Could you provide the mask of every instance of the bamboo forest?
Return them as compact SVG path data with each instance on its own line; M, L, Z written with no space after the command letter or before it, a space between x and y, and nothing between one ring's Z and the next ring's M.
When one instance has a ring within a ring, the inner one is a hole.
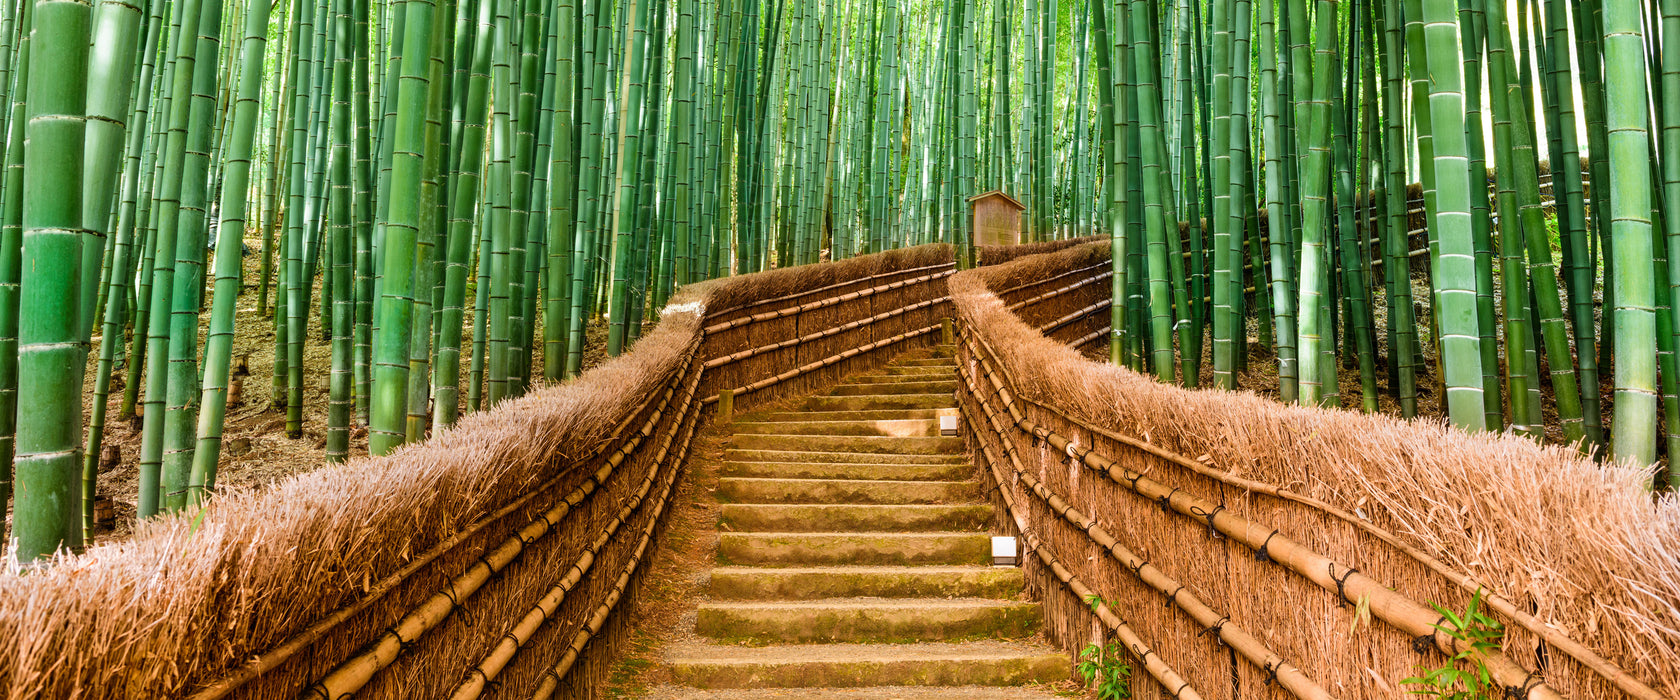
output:
M930 243L954 244L960 267L974 263L968 198L999 189L1024 204L1023 243L1100 235L1113 241L1110 361L1183 385L1256 390L1286 402L1447 419L1466 430L1511 431L1643 467L1680 449L1680 304L1680 105L1679 3L1668 0L1196 0L550 0L21 0L0 6L0 86L9 101L0 221L0 430L20 559L80 545L91 526L105 433L129 421L140 438L117 458L138 466L136 491L116 494L142 519L194 507L216 490L231 383L249 381L236 399L284 417L274 429L302 440L306 412L324 411L320 455L384 454L533 388L577 375L594 342L614 357L636 342L678 288L704 280Z
M0 0L0 610L0 697L68 700L342 698L769 700L1381 698L1656 700L1680 696L1680 237L1680 0Z

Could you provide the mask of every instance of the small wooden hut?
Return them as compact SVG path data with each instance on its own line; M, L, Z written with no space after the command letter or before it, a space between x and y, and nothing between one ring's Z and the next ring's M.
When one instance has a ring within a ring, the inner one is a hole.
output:
M971 209L975 245L986 246L1019 244L1021 236L1021 214L1026 208L1021 202L999 190L993 190L968 198Z

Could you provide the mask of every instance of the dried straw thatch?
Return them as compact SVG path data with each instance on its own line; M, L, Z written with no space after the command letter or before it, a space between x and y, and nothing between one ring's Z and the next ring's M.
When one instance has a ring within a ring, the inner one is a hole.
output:
M707 395L794 372L753 397L764 401L884 362L890 353L935 339L923 330L949 314L945 281L951 272L949 246L925 246L834 263L709 282L682 290L632 352L565 384L538 390L385 458L365 459L295 477L263 491L221 493L199 515L148 522L132 539L61 557L43 568L0 576L0 687L8 698L290 698L337 670L316 695L356 690L358 697L528 696L534 691L576 698L601 678L622 635L622 610L633 603L641 562L658 546L661 517ZM779 346L707 367L706 362L769 344ZM862 345L875 350L832 359Z
M975 246L977 265L988 266L998 265L1028 256L1054 252L1102 240L1107 240L1107 235L1092 235L1081 237L1033 243L1010 245Z
M1249 393L1179 389L1114 366L1093 362L1036 330L1102 300L1108 285L1094 284L1020 308L1018 317L995 293L1080 268L1099 275L1109 251L1101 243L954 276L953 305L974 348L963 348L964 371L982 391L963 391L974 435L1037 538L1080 580L1103 596L1204 698L1287 694L1263 667L1222 646L1223 633L1145 580L1152 568L1338 697L1391 697L1405 692L1399 680L1444 663L1442 634L1417 640L1398 608L1436 603L1461 610L1478 584L1508 603L1503 661L1524 674L1502 681L1526 696L1607 697L1680 695L1680 503L1645 491L1649 473L1594 464L1569 450L1510 436L1466 434L1435 421L1404 422L1382 416L1285 406ZM1033 565L1031 577L1045 601L1053 636L1070 646L1088 641L1099 621L1043 566ZM1279 544L1287 542L1305 560L1328 562L1328 571L1298 573L1282 560ZM987 425L982 403L999 411L1010 392L1020 420L1003 412L1001 436ZM1102 532L1136 557L1128 564L1091 532ZM985 393L987 370L995 370L1008 392ZM1013 476L1005 441L1031 480ZM1025 483L1030 481L1060 500L1061 512ZM1606 676L1620 672L1632 680L1618 685ZM1064 328L1055 335L1065 340L1081 334Z

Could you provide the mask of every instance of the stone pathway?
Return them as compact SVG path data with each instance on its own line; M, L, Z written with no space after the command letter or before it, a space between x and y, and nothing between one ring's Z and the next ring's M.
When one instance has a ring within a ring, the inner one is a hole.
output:
M906 355L876 374L853 378L824 395L804 400L795 411L742 416L727 451L717 496L721 503L719 547L706 601L699 606L692 642L677 643L665 656L672 681L682 687L662 689L661 698L964 698L976 700L1055 697L1033 685L1066 680L1070 673L1069 657L1042 642L1040 607L1022 596L1022 571L990 566L990 506L983 501L961 438L939 436L939 415L955 415L955 362L947 348Z

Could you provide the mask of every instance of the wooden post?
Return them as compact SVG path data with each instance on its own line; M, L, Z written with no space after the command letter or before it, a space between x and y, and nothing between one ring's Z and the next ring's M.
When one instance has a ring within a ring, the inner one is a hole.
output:
M734 389L725 389L719 392L717 415L717 419L719 423L727 424L732 422Z
M953 318L946 317L941 319L941 340L943 345L954 345L954 335Z

